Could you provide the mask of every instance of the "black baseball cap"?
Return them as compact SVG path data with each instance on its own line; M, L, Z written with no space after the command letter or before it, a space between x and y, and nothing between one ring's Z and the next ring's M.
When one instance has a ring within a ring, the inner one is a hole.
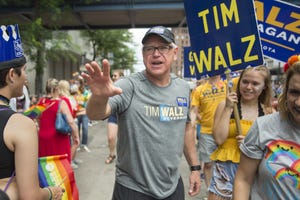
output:
M157 35L164 39L167 43L175 43L174 36L174 35L170 30L165 27L161 26L157 26L150 28L146 33L142 40L142 44L144 44L150 35Z

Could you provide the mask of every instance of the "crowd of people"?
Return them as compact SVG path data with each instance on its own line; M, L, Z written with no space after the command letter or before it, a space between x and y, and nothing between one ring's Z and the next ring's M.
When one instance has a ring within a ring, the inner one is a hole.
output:
M241 71L240 76L233 80L222 81L219 76L210 77L193 91L191 106L186 123L183 150L192 171L190 179L190 196L196 195L199 190L198 180L192 175L196 171L198 177L201 169L200 162L204 163L204 177L208 190L208 200L231 199L270 199L275 197L279 199L295 199L299 193L299 189L295 183L300 170L296 167L299 155L292 160L293 167L289 168L290 160L275 162L280 168L273 167L272 172L273 176L268 187L261 187L263 178L256 175L257 170L263 168L267 169L271 167L258 165L265 157L276 161L275 155L282 145L294 152L299 146L299 141L296 136L299 132L299 98L300 86L297 81L293 82L292 88L288 89L289 78L295 76L292 80L299 79L297 69L300 59L297 55L294 63L289 62L290 68L295 70L287 70L286 85L281 94L279 88L272 87L270 71L266 66L259 66L249 67ZM172 124L173 119L163 115L161 111L164 107L180 106L184 107L185 103L172 102L174 95L169 93L174 88L175 81L170 73L169 64L173 58L177 48L172 39L172 34L162 27L154 27L147 32L143 39L143 57L146 70L123 79L114 86L108 78L109 64L107 60L102 61L102 69L95 61L86 65L88 73L83 75L91 87L92 95L87 108L88 116L94 119L104 119L112 113L117 113L118 118L119 133L117 149L116 179L113 194L113 199L175 199L183 199L180 187L181 181L173 183L173 192L170 196L159 193L161 186L159 180L172 180L172 176L165 176L161 169L166 169L165 164L170 166L170 155L164 153L171 143L178 145L178 141L170 141L164 138L171 132L173 138L179 127ZM260 120L274 115L278 115L277 120L291 119L288 127L294 130L290 137L283 138L278 132L278 138L283 139L274 142L271 137L275 130L270 123L267 129L269 120L255 129L255 126ZM194 144L188 135L198 136L199 160L195 158L194 149L189 146ZM274 106L273 97L280 99L278 107ZM268 131L267 139L259 135L263 131ZM286 177L274 177L280 172L285 173ZM161 149L159 141L164 141L165 148ZM178 95L185 99L185 95L177 92L174 96ZM259 157L253 153L252 149L259 153ZM253 165L248 172L247 164ZM153 178L154 173L162 175ZM286 113L279 116L277 111ZM151 160L151 168L146 164ZM289 97L290 101L284 104L282 98L286 102ZM194 180L197 187L191 186ZM251 183L255 189L250 191ZM289 192L284 192L285 188L289 188ZM150 152L154 159L148 157ZM234 86L230 91L229 84ZM198 126L190 126L196 122ZM172 147L173 153L178 151ZM236 187L238 183L242 183L240 187ZM280 184L276 187L271 183ZM272 191L278 188L276 194ZM179 165L172 162L174 167ZM287 183L294 186L286 186ZM241 188L242 194L237 188ZM197 128L195 132L192 127ZM250 136L255 130L255 134ZM240 174L236 179L236 174ZM122 196L126 194L127 198Z
M80 146L81 140L87 152L87 132L83 133L82 140L79 136L81 122L77 113L81 111L81 107L86 107L86 103L89 97L89 92L84 90L85 86L83 79L79 80L73 84L78 86L78 91L74 92L73 101L69 92L69 81L60 80L60 82L54 78L49 78L46 83L45 91L45 95L37 99L29 98L29 94L27 86L26 67L26 59L23 52L18 25L11 25L7 26L1 26L1 30L7 34L8 40L0 39L0 46L1 50L0 61L0 130L0 186L1 192L6 194L10 200L26 199L30 200L35 199L44 200L60 200L66 191L70 190L59 185L41 188L38 171L38 158L65 154L70 165L72 161L76 161L75 156L76 151ZM55 123L57 112L59 112L66 116L66 120L71 129L70 133L64 135L59 133L56 129ZM30 106L38 108L44 107L40 114L26 116L26 111L31 110ZM83 101L81 96L84 92L85 95ZM77 193L74 199L79 198ZM5 199L5 196L1 194Z
M104 59L100 65L95 61L85 64L86 72L69 81L50 78L46 81L45 96L38 98L32 98L30 103L26 89L26 60L22 51L14 57L5 56L0 63L0 187L3 197L10 200L21 199L47 199L60 200L66 189L60 186L40 187L38 176L38 157L66 154L68 161L74 170L83 162L75 157L78 150L90 152L88 145L88 127L90 120L107 120L107 130L108 156L104 163L109 164L115 162L116 169L112 200L154 200L158 199L171 200L185 200L185 191L179 168L182 156L185 156L190 171L187 194L194 197L199 193L201 185L200 174L203 170L208 200L233 199L239 200L248 199L297 199L300 195L299 185L300 91L300 55L290 56L285 68L285 82L280 86L272 87L270 71L266 66L253 66L242 70L237 78L224 80L219 76L213 76L201 81L191 94L189 85L182 79L171 73L171 66L178 55L178 47L175 42L175 35L168 29L161 26L149 28L142 40L142 53L145 70L126 76L117 70L111 72L108 60ZM64 114L71 129L70 134L63 135L55 129L56 115L58 111ZM28 108L35 105L44 106L45 110L33 120L21 114ZM13 46L7 45L5 51L9 56L11 51L16 51ZM18 31L18 27L7 26L7 32ZM272 105L273 96L278 98L278 106Z

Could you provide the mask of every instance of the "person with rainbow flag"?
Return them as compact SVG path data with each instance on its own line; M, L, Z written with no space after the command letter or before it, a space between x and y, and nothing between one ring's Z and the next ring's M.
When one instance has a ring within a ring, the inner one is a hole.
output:
M0 188L8 195L11 200L21 199L26 200L38 199L43 200L60 200L65 192L64 188L56 186L41 188L39 184L38 171L38 144L37 129L35 123L31 119L20 113L17 113L9 107L10 99L23 95L23 89L26 79L26 59L23 52L18 25L1 25L0 34L0 120Z

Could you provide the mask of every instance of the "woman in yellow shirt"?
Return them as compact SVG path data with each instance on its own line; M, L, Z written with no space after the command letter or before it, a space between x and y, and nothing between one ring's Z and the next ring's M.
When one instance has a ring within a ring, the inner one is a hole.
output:
M236 92L228 92L226 96L226 100L220 103L217 108L214 117L213 136L218 147L211 155L211 159L214 161L212 180L211 178L209 189L209 200L232 199L233 185L235 175L240 159L240 154L239 145L244 138L253 123L257 117L274 112L271 105L271 98L272 94L270 73L266 66L258 66L256 67L248 67L241 73ZM238 111L239 112L242 134L239 135L237 130L233 113L233 107L234 103L237 103Z

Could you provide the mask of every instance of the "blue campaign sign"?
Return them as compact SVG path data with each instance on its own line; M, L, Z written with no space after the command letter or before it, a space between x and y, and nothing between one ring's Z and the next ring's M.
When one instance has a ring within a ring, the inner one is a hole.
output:
M300 53L300 7L295 5L289 4L285 2L272 0L256 0L255 3L258 25L258 29L260 33L261 42L264 55L281 61L286 62L291 55L298 54Z
M197 78L204 74L213 75L223 74L227 67L233 71L243 69L250 65L253 66L263 64L263 57L257 26L254 7L252 0L204 0L200 1L190 0L185 0L184 3L193 54L194 61L196 66L196 74Z
M193 58L192 52L192 48L190 47L184 47L184 78L195 78L196 76L196 71L195 73L196 68Z

